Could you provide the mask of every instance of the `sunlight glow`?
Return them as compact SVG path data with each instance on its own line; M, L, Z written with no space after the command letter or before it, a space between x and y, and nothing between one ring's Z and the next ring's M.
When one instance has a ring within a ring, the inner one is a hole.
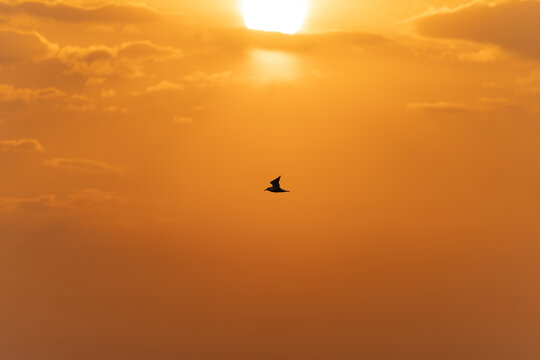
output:
M252 30L273 31L289 34L293 34L299 31L302 26L308 10L308 0L243 0L242 5L242 10L245 22L247 27Z
M251 58L251 78L254 82L261 83L268 83L292 81L296 79L299 75L298 60L295 56L286 52L258 49L254 49L250 52Z

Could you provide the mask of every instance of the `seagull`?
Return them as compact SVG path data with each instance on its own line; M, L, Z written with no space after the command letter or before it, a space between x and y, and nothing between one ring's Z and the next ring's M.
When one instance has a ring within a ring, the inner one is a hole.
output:
M269 187L264 191L269 191L275 193L279 193L290 192L287 190L283 190L280 186L280 182L281 176L271 182L272 186L273 187Z

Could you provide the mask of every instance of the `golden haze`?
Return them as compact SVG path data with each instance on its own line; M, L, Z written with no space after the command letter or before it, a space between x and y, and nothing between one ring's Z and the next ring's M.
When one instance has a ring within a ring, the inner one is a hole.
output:
M295 359L536 360L540 355L539 224L540 143L539 138L540 40L536 29L540 11L539 1L394 1L312 0L303 28L296 36L246 30L237 0L223 1L49 2L37 0L0 2L0 358L30 360L129 360ZM263 191L279 174L289 194L275 195Z

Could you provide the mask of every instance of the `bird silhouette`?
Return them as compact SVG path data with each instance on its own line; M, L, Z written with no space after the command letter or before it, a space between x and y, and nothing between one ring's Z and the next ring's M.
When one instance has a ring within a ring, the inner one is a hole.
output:
M279 193L290 192L287 190L285 190L280 187L280 182L281 176L271 182L272 187L268 187L268 188L264 190L267 191L274 193Z

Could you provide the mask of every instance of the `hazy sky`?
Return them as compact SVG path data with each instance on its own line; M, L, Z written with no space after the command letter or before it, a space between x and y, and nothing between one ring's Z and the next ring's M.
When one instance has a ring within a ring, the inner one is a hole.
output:
M540 356L540 264L540 167L540 60L540 1L406 1L312 0L304 29L296 36L245 30L237 1L44 2L0 2L0 358L23 360L355 360L537 360ZM288 194L277 195L262 191L279 175Z

